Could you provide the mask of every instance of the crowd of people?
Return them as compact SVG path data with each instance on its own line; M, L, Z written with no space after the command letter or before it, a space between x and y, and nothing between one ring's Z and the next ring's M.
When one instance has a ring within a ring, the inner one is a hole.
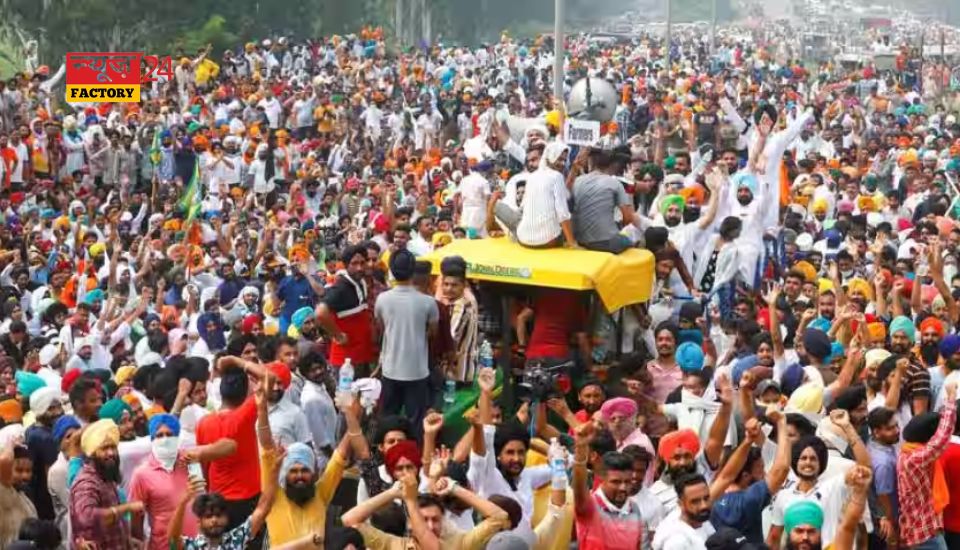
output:
M583 76L608 81L618 105L594 146L568 146L563 137L565 98L554 98L550 39L512 39L476 48L437 45L396 54L379 28L304 42L275 37L217 54L209 48L176 56L174 75L144 88L141 103L65 104L46 65L15 75L0 90L0 547L12 549L563 549L899 549L960 549L960 424L956 413L960 365L957 178L960 174L960 123L947 98L931 97L898 69L804 65L758 34L723 32L712 53L704 35L678 33L668 54L655 36L613 43L576 35L567 41L565 93ZM471 279L470 259L442 252L462 239L504 239L551 254L652 254L651 299L608 314L584 292L494 285ZM568 363L573 386L512 404L501 396L502 383L529 365ZM453 392L471 399L466 413L450 413Z

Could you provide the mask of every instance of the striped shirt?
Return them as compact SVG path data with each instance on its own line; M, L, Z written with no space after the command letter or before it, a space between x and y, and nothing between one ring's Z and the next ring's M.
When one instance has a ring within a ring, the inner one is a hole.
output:
M519 243L529 246L544 246L562 235L561 223L572 219L568 205L569 193L562 174L549 168L541 168L531 174L527 182L521 219L517 229Z
M478 316L476 304L466 296L463 296L453 303L451 310L450 329L456 352L456 363L449 374L452 379L461 382L471 382L474 378L477 365L478 339Z

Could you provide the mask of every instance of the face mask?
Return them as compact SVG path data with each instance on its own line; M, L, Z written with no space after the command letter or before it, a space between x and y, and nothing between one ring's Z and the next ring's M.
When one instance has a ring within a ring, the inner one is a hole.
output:
M165 437L167 438L156 439L152 441L152 454L166 471L172 472L177 459L179 442L178 437Z
M844 279L852 278L854 274L854 270L847 270L845 271L841 271L841 274Z

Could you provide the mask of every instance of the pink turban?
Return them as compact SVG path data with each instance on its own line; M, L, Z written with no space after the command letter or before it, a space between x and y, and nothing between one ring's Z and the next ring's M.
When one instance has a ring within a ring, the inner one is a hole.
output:
M634 417L638 412L638 406L634 400L626 397L619 397L605 401L601 408L601 415L603 419L608 420L615 414L619 414L625 417Z

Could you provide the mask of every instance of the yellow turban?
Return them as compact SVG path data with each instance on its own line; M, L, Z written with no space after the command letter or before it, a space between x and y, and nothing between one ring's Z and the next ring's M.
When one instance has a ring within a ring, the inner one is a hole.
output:
M819 293L823 293L828 291L832 291L834 287L832 281L828 279L824 278L820 278L818 283L819 289L818 288Z
M112 445L117 445L119 442L119 429L112 419L102 419L87 426L81 438L81 449L86 456L91 456L103 446Z
M863 294L868 300L873 301L873 289L869 283L865 279L857 277L850 280L847 284L847 293L859 292Z
M809 414L819 414L823 405L823 401L824 387L816 383L807 382L798 387L791 395L785 408L785 412L793 412Z
M812 206L812 212L816 213L821 212L826 213L828 209L828 201L824 198L819 198L814 200Z
M816 281L817 270L813 265L806 261L801 261L794 264L794 269L804 274L804 280L808 282L812 282Z
M559 110L554 110L547 113L545 117L545 122L547 126L552 127L559 129L561 125L562 121L562 116Z
M115 376L115 380L118 385L122 385L134 375L136 371L136 367L132 366L124 366L117 369Z
M89 251L91 256L96 257L102 255L105 251L105 244L98 242L90 246Z

